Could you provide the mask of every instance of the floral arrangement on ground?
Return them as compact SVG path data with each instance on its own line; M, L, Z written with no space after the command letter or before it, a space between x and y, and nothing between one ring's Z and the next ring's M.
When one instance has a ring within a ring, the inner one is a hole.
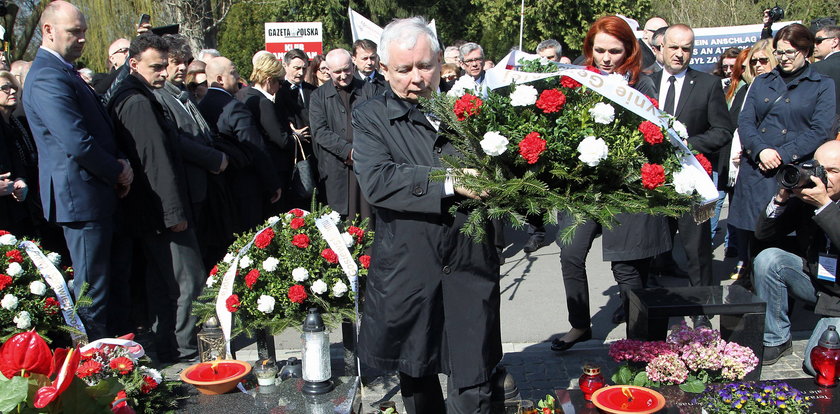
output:
M68 333L73 330L66 326L61 312L60 305L53 292L48 286L27 253L18 247L19 239L14 235L4 230L0 230L0 341L4 341L14 334L34 330L49 341L55 333L62 330ZM62 258L56 253L48 253L47 257L57 266Z
M587 220L595 220L609 227L618 213L643 213L678 216L690 210L692 203L699 199L695 191L696 175L690 173L681 163L678 149L668 142L666 130L624 108L567 76L549 78L489 91L486 97L472 90L476 83L468 76L458 80L448 94L439 94L420 103L443 121L443 131L463 156L443 158L457 184L482 195L481 200L469 199L461 202L472 211L463 232L479 238L484 238L483 224L490 218L505 219L520 227L528 215L542 215L546 223L557 223L557 212L572 216L574 223L563 236L568 241L577 225ZM535 72L557 72L557 67L530 60L521 70ZM623 75L608 75L604 81L629 88ZM683 138L687 138L685 127L671 118L671 125ZM698 160L711 175L711 163L698 153ZM652 98L648 98L654 109L658 103ZM442 180L445 174L439 171L435 176ZM599 70L589 67L590 71L601 74Z
M753 414L807 414L811 405L810 397L803 396L801 392L784 382L771 381L769 382L739 382L715 385L695 399L695 403L699 404L706 414L748 413Z
M354 319L354 295L347 276L340 265L338 254L330 248L315 223L315 218L327 218L342 230L341 238L357 265L359 281L366 275L371 259L366 253L373 240L373 232L367 229L367 220L343 223L339 214L326 207L315 207L311 213L294 208L281 217L273 216L256 230L240 235L230 248L225 258L211 270L204 291L194 306L194 311L202 322L216 315L215 306L223 277L232 266L236 266L233 293L224 299L228 310L234 314L233 336L242 333L252 337L255 330L266 329L273 334L292 326L299 327L303 321L308 308L315 307L320 309L327 324L334 327L344 319ZM238 253L251 243L254 243L238 257Z
M83 348L58 348L53 351L35 331L17 333L4 343L0 351L0 412L33 413L38 412L98 413L110 411L127 414L138 412L150 414L175 411L179 400L175 392L178 382L165 380L160 372L148 366L149 361L139 344L129 341L129 346L101 343L95 343Z
M609 356L617 362L625 362L611 378L615 384L655 387L678 384L683 391L697 393L704 391L707 384L712 382L741 380L758 365L758 360L751 349L722 339L719 331L705 327L691 328L683 321L680 325L674 327L665 341L643 341L626 339L617 341L610 345Z

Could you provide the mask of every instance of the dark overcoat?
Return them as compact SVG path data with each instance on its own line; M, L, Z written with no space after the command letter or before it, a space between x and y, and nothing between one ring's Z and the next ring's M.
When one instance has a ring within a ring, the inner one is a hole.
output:
M758 217L778 188L775 178L778 168L763 173L758 167L759 155L763 149L774 149L779 153L783 164L811 159L816 149L829 138L829 132L835 113L834 84L832 80L808 67L799 77L785 85L778 68L755 79L738 119L738 129L743 149L739 171L730 208L729 223L742 230L754 231Z
M448 211L457 196L444 197L444 182L430 179L430 172L441 169L441 154L455 154L455 149L430 123L424 114L413 105L398 98L390 90L360 105L353 113L355 171L363 194L375 209L376 229L359 338L359 356L363 362L379 369L398 370L416 377L445 372L454 386L462 388L485 382L502 356L500 326L499 258L493 245L476 242L459 231L467 216L459 211L455 216ZM492 226L488 224L489 240L493 240Z

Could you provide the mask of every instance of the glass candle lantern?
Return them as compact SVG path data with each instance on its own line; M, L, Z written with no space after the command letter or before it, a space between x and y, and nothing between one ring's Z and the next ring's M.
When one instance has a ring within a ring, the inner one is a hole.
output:
M583 367L583 373L579 379L579 389L583 392L585 400L590 401L593 393L597 390L605 386L605 379L601 373L601 369L599 366L592 364L585 364Z
M201 330L197 335L197 341L200 361L203 362L213 361L219 359L224 359L226 356L226 343L224 335L216 317L210 317L203 325Z
M322 394L328 392L332 389L329 345L329 337L317 308L310 308L303 325L302 340L303 344L302 367L304 384L301 391L306 394Z
M256 377L260 386L266 386L275 385L276 377L278 372L278 368L273 358L265 358L257 361L253 370L254 374Z
M834 325L830 325L822 334L817 346L812 349L810 354L812 366L817 374L815 380L818 385L824 387L832 387L836 386L836 379L840 371L840 341L840 337Z

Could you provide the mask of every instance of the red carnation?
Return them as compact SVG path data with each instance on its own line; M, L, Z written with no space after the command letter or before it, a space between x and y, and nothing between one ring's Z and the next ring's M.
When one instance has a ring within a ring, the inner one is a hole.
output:
M465 94L454 104L454 112L459 121L464 121L467 117L477 115L480 113L480 109L483 103L481 99L476 96L469 94Z
M134 365L130 358L124 357L117 357L112 360L109 364L110 368L122 375L128 374L132 369L133 371Z
M158 384L154 379L149 376L144 376L143 379L143 384L141 387L141 393L146 394L147 394L156 388L157 388Z
M641 173L642 183L645 188L652 190L664 184L665 180L665 171L662 165L645 163L641 169Z
M13 279L9 276L4 274L0 274L0 290L4 289L11 284L12 284Z
M9 231L4 230L0 230L0 236L6 235L11 233L7 232Z
M695 154L695 157L700 164L707 173L707 174L711 176L712 174L712 165L708 159L702 154L698 153L699 154Z
M81 378L85 378L91 375L97 374L101 372L102 368L102 364L95 360L90 359L80 365L77 371L76 375Z
M304 213L301 209L296 208L291 210L290 209L289 213L296 217L303 217Z
M650 101L656 109L659 105L658 100L652 97L648 96L646 96Z
M272 228L267 228L262 231L256 236L255 241L256 246L261 249L265 249L271 242L275 235L275 233Z
M21 263L23 262L23 257L20 251L18 250L11 250L7 252L6 252L5 256L7 257L9 263L14 263L12 262Z
M571 78L567 76L562 76L560 81L560 85L563 87L573 89L577 88L582 86L582 84Z
M304 226L306 221L302 218L297 218L297 217L292 219L290 223L290 227L293 229L297 229Z
M259 279L260 273L257 269L252 269L252 270L248 272L245 278L245 283L248 288L252 290L253 286L257 281Z
M235 294L231 294L226 300L226 307L229 312L235 312L239 310L240 304L239 297Z
M54 314L58 312L59 304L58 300L52 297L48 297L45 301L44 305L43 306L44 310L49 314Z
M211 276L215 276L218 274L219 268L218 270L218 265L214 265L214 266L211 270L209 274Z
M649 121L644 121L639 125L638 129L643 135L646 142L651 145L662 143L664 138L660 127L653 123Z
M348 229L348 233L356 237L357 243L362 243L365 232L364 230L358 227L354 226L350 226Z
M330 248L325 248L327 249L322 250L321 255L327 262L332 263L338 263L338 257L336 253Z
M363 267L367 269L370 265L371 257L368 255L363 255L359 257L359 261Z
M292 244L297 247L300 248L307 248L309 245L310 240L308 236L305 234L301 233L294 236L292 240Z
M540 96L536 102L537 107L543 110L544 113L552 113L560 111L566 103L566 97L564 93L556 89L545 89L540 95Z
M288 297L292 303L302 303L308 296L305 289L303 285L294 285L289 288Z
M537 162L541 154L546 148L546 141L540 137L540 134L536 132L530 132L519 144L519 151L521 156L526 160L528 164L533 164Z
M597 73L598 74L602 74L602 73L597 67L591 66L586 66L585 69L591 72Z

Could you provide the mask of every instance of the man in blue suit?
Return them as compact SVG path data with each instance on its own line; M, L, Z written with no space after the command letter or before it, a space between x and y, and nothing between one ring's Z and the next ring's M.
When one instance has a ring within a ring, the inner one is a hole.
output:
M107 315L111 245L113 229L113 216L118 196L124 196L129 190L133 175L129 162L119 156L110 119L97 97L76 72L72 63L81 55L85 42L86 22L81 12L72 4L62 1L55 1L46 6L40 21L43 41L30 70L23 94L26 114L38 148L39 162L40 191L45 218L60 224L63 228L75 273L75 293L78 298L83 284L89 285L85 294L93 300L93 305L79 309L79 313L91 340L109 336L106 325Z

